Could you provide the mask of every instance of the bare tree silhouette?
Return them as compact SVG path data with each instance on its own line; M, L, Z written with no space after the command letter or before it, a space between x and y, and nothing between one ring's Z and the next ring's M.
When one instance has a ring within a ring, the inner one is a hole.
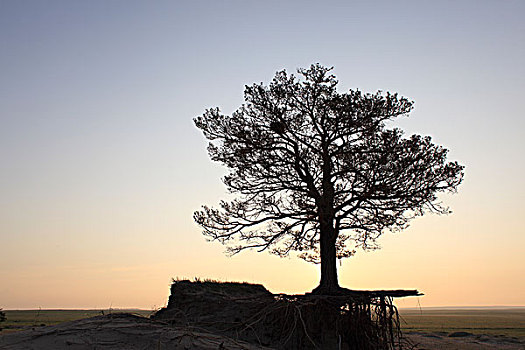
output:
M220 209L203 206L193 217L208 238L226 244L232 254L248 248L270 251L280 256L286 256L292 251L300 251L299 256L309 261L321 263L321 280L314 293L331 294L340 292L337 274L336 259L352 256L357 248L371 249L377 247L376 240L386 230L404 229L411 219L429 212L444 214L449 212L436 197L439 192L455 192L463 177L463 166L447 160L447 150L432 143L430 137L417 135L404 138L401 129L385 127L385 122L409 113L413 107L413 101L388 92L366 93L354 89L342 94L336 91L338 81L328 68L315 64L308 69L298 69L299 77L280 70L268 86L257 84L245 87L245 103L230 116L223 115L218 108L209 109L193 121L210 142L208 149L211 159L224 165L231 171L223 180L229 191L238 195L233 201L220 201Z

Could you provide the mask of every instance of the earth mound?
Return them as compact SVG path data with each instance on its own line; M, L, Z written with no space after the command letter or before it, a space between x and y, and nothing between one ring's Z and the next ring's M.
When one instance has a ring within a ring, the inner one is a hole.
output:
M275 302L274 295L261 285L245 283L230 282L194 281L182 280L173 282L167 306L151 317L152 319L166 321L173 325L192 325L209 329L221 330L226 325L234 325L242 320L246 320L259 310L260 304Z
M154 320L162 321L174 326L202 329L212 333L243 340L254 344L267 346L275 342L276 335L272 335L272 326L262 330L258 321L258 316L262 316L261 311L276 303L275 296L261 285L245 283L230 282L196 281L180 280L182 281L174 281L171 287L171 292L167 306L151 317ZM255 326L259 326L256 331Z
M398 349L401 345L401 337L396 310L391 301L380 292L367 292L349 291L347 295L332 296L314 295L296 295L272 294L261 285L242 283L226 283L210 281L198 281L178 280L173 282L167 307L156 313L152 318L179 327L187 327L198 329L256 345L280 349L357 349L361 350L374 349Z

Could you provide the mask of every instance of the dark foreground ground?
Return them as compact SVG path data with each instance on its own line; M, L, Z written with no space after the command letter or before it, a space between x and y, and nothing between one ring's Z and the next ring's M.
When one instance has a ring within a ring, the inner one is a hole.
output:
M21 349L210 349L265 349L260 347L204 332L192 331L182 328L172 328L161 323L153 322L146 318L152 311L132 310L135 314L119 314L112 310L35 310L15 311L9 310L5 312L9 320L1 325L5 328L0 334L0 349L12 350ZM525 309L453 310L441 310L424 309L420 310L401 310L404 333L418 349L464 350L477 349L483 350L496 349L506 350L525 349Z
M33 327L29 329L11 333L0 336L0 349L5 350L45 349L60 350L64 349L73 350L106 350L127 349L131 350L158 349L186 350L190 349L215 350L222 349L241 350L264 349L239 341L204 332L182 328L175 328L149 319L141 316L124 313L118 313L67 322L52 326Z

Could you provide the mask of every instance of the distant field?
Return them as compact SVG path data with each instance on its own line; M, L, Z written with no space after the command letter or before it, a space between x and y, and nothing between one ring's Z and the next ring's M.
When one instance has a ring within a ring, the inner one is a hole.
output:
M113 309L106 309L104 310L4 310L7 320L4 322L0 323L0 327L4 329L0 333L1 334L34 326L49 325L53 325L65 322L106 314L120 312L127 312L148 317L153 312L150 310L126 309L127 310Z
M437 332L443 332L448 333L458 331L465 331L476 334L503 335L513 337L525 337L525 309L491 309L477 310L455 309L423 309L419 310L409 309L401 309L402 330L407 331L415 331L432 333ZM145 310L129 309L131 310L4 310L8 320L0 324L4 329L1 333L11 332L33 326L50 325L104 314L120 312L128 312L148 317L153 311Z
M402 330L407 331L436 332L444 332L448 333L458 331L464 331L476 334L502 335L514 337L525 337L525 308L515 308L511 309L431 309L413 310L401 309L400 313L402 320Z

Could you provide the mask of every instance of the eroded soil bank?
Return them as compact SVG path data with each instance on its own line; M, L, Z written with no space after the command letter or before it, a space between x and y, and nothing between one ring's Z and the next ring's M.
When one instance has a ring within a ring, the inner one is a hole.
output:
M211 281L185 281L174 281L171 287L171 293L167 307L158 312L152 319L161 320L175 326L186 326L204 330L260 346L270 347L276 349L342 349L346 350L399 349L405 343L399 331L399 319L396 308L392 304L392 295L417 294L417 291L357 291L343 290L338 295L273 295L261 285L242 283L222 283Z

